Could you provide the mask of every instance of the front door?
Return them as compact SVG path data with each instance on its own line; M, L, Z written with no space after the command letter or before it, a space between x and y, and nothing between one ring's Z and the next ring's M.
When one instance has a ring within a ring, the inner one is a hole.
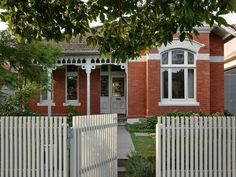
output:
M116 113L125 114L126 112L126 86L125 71L123 70L119 70L120 67L114 66L116 67L104 65L106 66L101 69L101 76L100 78L101 82L101 86L100 107L100 112L103 113Z
M125 99L125 81L124 77L119 77L120 76L116 77L112 77L112 83L111 88L112 86L111 105L111 113L125 113L125 106L126 108Z

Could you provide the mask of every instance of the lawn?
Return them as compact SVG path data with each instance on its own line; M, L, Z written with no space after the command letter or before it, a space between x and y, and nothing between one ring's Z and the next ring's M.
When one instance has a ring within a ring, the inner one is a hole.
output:
M128 124L127 123L126 128L129 132L131 136L136 151L144 156L155 156L155 138L154 138L150 136L137 136L133 133L138 132L145 132L152 133L156 131L153 129L147 129L145 125L142 123L136 123L134 124Z
M130 132L133 143L135 147L135 149L136 151L144 156L155 156L155 138L153 138L149 136L147 137L135 136L133 132Z

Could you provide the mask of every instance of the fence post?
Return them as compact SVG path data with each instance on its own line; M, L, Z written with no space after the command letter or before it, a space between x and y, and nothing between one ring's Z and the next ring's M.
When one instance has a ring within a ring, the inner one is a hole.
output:
M156 125L156 177L161 177L161 150L162 152L161 145L161 127L160 120Z

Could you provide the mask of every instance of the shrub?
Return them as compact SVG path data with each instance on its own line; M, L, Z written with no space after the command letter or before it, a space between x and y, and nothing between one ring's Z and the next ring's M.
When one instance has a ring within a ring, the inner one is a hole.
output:
M155 129L156 128L157 120L157 116L153 116L147 119L146 120L146 128L149 129Z
M232 116L234 115L227 110L225 110L224 113L225 116Z
M78 116L79 114L79 113L76 108L75 106L68 106L67 111L68 113L67 124L70 126L68 127L72 127L72 120L73 116Z
M201 111L190 111L186 112L176 111L170 111L172 112L168 112L167 111L166 116L174 116L175 117L180 116L178 117L183 116L188 116L186 117L195 116L206 116L208 115Z
M0 116L35 116L39 115L34 111L29 109L26 109L22 111L14 109L10 109L12 110L8 110L7 112L2 112L1 111Z
M138 152L133 152L129 157L129 158L126 165L127 173L127 177L155 177L155 157L145 157L140 154L136 153Z

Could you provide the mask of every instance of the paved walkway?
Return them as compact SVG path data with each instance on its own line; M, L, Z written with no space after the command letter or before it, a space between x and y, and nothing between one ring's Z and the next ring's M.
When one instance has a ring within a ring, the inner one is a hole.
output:
M133 151L135 150L134 147L131 137L129 133L125 128L124 126L118 126L118 159L126 159L129 154Z

